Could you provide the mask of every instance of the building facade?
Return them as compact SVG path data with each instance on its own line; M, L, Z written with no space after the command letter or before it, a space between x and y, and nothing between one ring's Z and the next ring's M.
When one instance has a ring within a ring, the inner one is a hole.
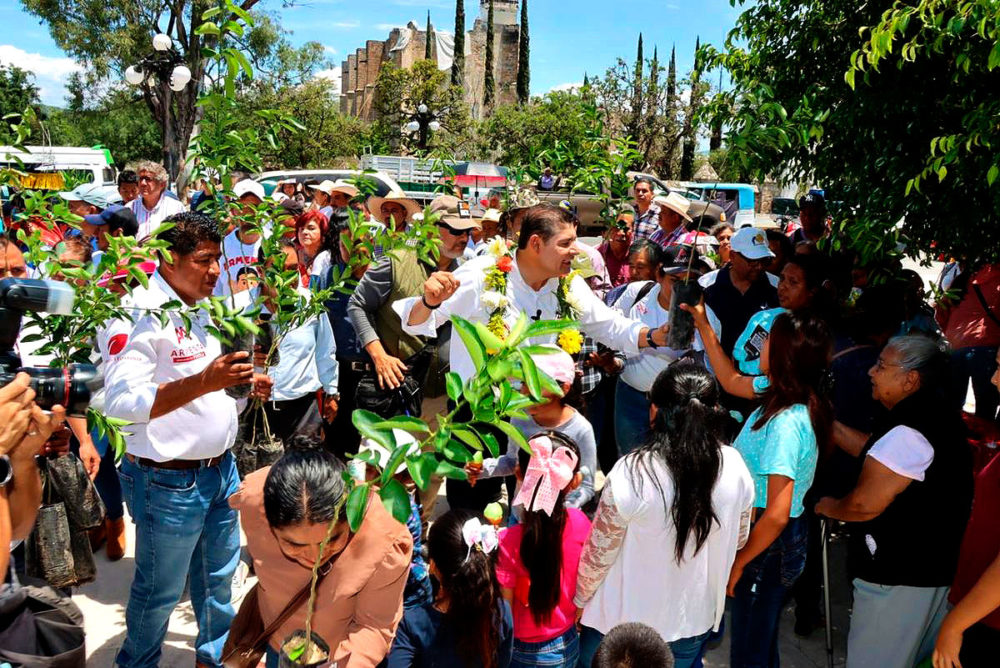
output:
M425 28L411 21L406 28L394 28L385 41L369 40L342 62L340 104L342 113L373 121L375 114L373 106L375 84L382 66L389 61L404 70L425 57L427 34ZM494 61L495 105L501 105L516 102L516 82L519 54L519 0L494 0ZM482 118L485 75L485 59L487 35L488 0L480 0L480 12L471 31L466 31L464 81L465 100L474 118ZM431 51L433 59L441 69L450 71L452 60L450 53L454 38L451 32L439 31L435 28Z

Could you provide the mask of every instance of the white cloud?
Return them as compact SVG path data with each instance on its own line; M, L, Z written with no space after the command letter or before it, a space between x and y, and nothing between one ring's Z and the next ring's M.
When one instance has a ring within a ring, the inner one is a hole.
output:
M69 57L60 57L46 56L39 53L30 53L13 45L5 44L0 44L0 63L7 65L14 65L34 74L35 82L39 89L39 96L44 104L59 105L64 105L65 83L71 73L84 69Z
M315 78L320 78L330 80L333 84L333 89L334 95L340 95L341 91L341 66L336 66L336 67L319 71L315 74Z
M394 29L398 28L401 29L407 27L403 24L379 23L374 26L376 30L384 32L390 32Z
M360 21L356 20L348 20L346 21L333 22L332 25L333 27L343 29L352 29L360 27Z
M548 92L553 92L562 91L571 92L579 89L583 86L583 82L568 82L551 87Z
M333 46L324 45L323 49L324 53L325 53L329 55L335 55L338 53L336 48L332 47Z

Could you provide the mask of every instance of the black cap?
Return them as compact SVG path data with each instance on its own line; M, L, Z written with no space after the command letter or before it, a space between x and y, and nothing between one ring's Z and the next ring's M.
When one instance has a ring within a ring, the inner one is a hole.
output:
M809 192L801 197L799 200L799 208L805 208L808 206L812 206L825 207L826 203L823 194L816 192Z
M663 274L681 274L689 271L693 274L700 274L704 272L706 268L700 257L698 251L687 245L672 245L663 249Z

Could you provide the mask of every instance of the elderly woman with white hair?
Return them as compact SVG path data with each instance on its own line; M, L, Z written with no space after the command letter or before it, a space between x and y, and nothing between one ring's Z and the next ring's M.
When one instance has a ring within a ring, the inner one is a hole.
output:
M822 498L816 505L816 514L850 523L851 539L848 549L849 569L853 576L854 602L848 644L848 665L884 668L909 668L931 655L938 627L947 611L947 592L956 571L960 545L971 508L973 485L971 454L959 414L942 395L948 379L948 355L931 339L917 334L891 339L870 371L874 397L888 409L886 419L869 437L862 451L864 464L857 485L844 499Z

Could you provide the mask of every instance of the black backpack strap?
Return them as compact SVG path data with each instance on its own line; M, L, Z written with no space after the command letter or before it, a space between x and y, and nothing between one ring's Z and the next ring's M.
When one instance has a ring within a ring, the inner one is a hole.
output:
M630 310L649 293L656 284L655 281L650 280L643 286L637 294L632 304L629 309Z
M978 284L973 283L972 286L977 296L986 315L996 324L1000 327L1000 320L988 304Z

